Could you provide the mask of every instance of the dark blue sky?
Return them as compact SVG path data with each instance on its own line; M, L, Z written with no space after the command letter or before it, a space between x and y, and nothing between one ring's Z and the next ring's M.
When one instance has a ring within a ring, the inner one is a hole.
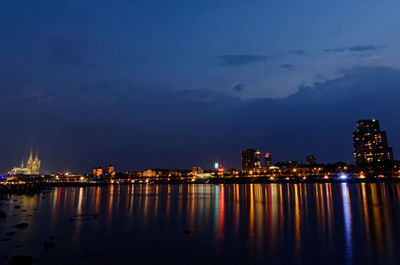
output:
M0 98L2 127L0 140L1 150L0 169L3 173L27 156L30 149L39 149L44 171L62 170L89 171L93 166L114 163L118 169L129 170L148 168L188 168L194 165L210 168L217 157L228 167L240 167L240 149L255 148L272 153L274 161L294 159L303 160L306 154L315 153L321 162L347 161L353 163L351 135L357 119L377 118L388 135L396 156L400 148L398 114L398 101L400 94L400 34L399 2L394 0L314 1L135 1L87 0L49 1L8 0L0 2Z

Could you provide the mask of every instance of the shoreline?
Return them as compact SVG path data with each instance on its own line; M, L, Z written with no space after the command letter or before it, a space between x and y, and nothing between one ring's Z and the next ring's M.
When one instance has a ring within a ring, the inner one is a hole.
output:
M11 195L21 195L32 196L57 187L97 187L115 185L190 185L188 184L197 185L213 185L211 184L217 185L224 184L228 185L237 184L302 184L336 184L347 183L351 184L366 183L374 183L378 184L383 183L400 183L400 178L374 179L355 179L351 178L344 180L340 179L304 180L272 180L268 178L231 178L220 179L214 178L216 179L200 180L193 181L189 180L169 181L158 180L156 181L137 183L138 182L133 183L130 181L123 181L115 183L104 183L68 182L42 182L36 183L10 184L0 185L0 200L5 199Z

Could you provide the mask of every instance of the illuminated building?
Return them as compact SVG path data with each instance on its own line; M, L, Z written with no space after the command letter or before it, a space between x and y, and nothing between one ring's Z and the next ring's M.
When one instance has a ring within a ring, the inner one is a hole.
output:
M260 151L253 149L242 150L241 154L242 170L245 171L250 171L261 168Z
M117 173L115 173L115 167L113 165L109 165L108 164L107 169L106 171L108 175L113 176Z
M93 170L93 175L98 177L102 175L103 173L103 169L100 167L95 167Z
M159 177L164 176L162 177L169 176L171 174L170 170L166 169L147 169L147 170L140 172L139 171L139 176L142 177Z
M386 131L380 131L379 120L361 120L357 122L357 129L352 136L353 138L354 154L357 166L368 164L374 164L393 160L392 148L388 146Z
M192 174L195 175L203 173L204 171L201 167L197 166L194 166L192 169Z
M268 168L272 165L272 157L270 153L266 153L264 157L265 163L265 167Z
M317 157L315 155L311 154L312 155L307 155L306 158L306 164L309 165L316 165L317 163Z
M36 152L35 158L33 160L33 155L31 150L29 158L27 162L26 167L24 167L24 164L22 160L21 165L20 167L14 167L9 173L9 174L14 175L36 175L40 174L40 166L41 162L38 157L38 153Z

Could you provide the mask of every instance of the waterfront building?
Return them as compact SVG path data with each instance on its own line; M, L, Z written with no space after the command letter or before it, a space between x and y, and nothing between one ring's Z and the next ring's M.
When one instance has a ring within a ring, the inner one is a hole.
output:
M100 167L95 167L93 170L93 175L99 177L102 175L103 175L103 169Z
M115 167L114 166L110 164L110 165L107 166L106 173L110 176L114 176L116 174L115 169Z
M303 164L299 161L291 160L284 162L279 162L275 164L277 166L284 170L292 170L300 167Z
M35 158L33 158L33 154L31 150L29 158L27 162L26 167L24 167L24 163L22 159L22 161L20 167L14 167L9 173L9 174L14 175L39 175L40 173L40 169L41 161L40 161L38 156L38 152L36 152Z
M309 165L316 165L317 163L317 157L315 155L311 154L312 155L307 155L306 158L306 164Z
M142 171L137 174L141 177L164 177L171 176L174 174L168 169L148 169L143 171Z
M386 131L381 131L378 120L372 119L374 120L359 120L357 123L357 129L352 136L353 140L354 154L357 166L365 165L370 164L374 164L393 160L393 155L392 148L388 146Z
M272 157L270 153L266 153L264 156L265 163L265 167L268 168L272 165Z
M199 166L194 166L192 169L192 174L195 175L199 174L204 173L204 170Z
M241 154L242 170L246 172L253 171L261 168L260 151L253 149L242 150Z
M101 167L97 167L93 168L93 172L92 175L98 177L114 177L116 175L115 168L114 166L110 164L103 170L103 168Z

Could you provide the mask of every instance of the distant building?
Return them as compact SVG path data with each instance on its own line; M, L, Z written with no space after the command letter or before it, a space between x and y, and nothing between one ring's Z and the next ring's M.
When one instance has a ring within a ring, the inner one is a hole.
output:
M192 169L192 174L195 175L203 173L205 171L199 166L194 166Z
M311 154L312 155L307 155L306 158L306 164L309 165L316 165L317 163L317 157L315 155Z
M110 165L107 166L107 168L106 173L111 176L114 176L116 174L115 169L115 167L114 166L110 164Z
M195 166L192 168L192 172L191 172L194 177L201 178L210 178L212 176L211 173L204 173L204 170L199 166Z
M388 146L387 137L386 132L380 130L379 121L374 119L375 120L361 120L357 122L357 130L352 134L353 139L354 153L355 159L358 166L365 164L372 164L381 162L385 161L389 161L393 160L393 155L392 148Z
M100 167L95 167L93 170L93 175L99 177L102 175L103 175L103 169Z
M211 178L212 176L212 174L210 173L199 173L195 175L197 176L195 177L202 179L207 178Z
M301 167L302 163L299 161L290 160L285 162L280 162L276 163L276 167L277 165L278 167L286 170L290 170L295 169Z
M103 170L103 168L101 167L97 167L93 168L93 176L102 177L114 177L116 175L115 168L114 166L110 164Z
M38 153L36 152L35 158L33 160L33 155L31 150L29 158L27 162L26 167L24 167L24 163L22 159L21 166L19 167L14 167L9 173L9 174L14 175L39 175L40 173L40 168L41 162L38 157Z
M268 168L272 165L272 157L270 153L266 153L264 156L265 163L265 167Z
M171 176L171 174L170 170L166 169L147 169L147 170L140 172L137 174L141 177L162 177Z
M242 170L245 171L250 171L261 168L260 151L253 149L242 150L241 154Z

